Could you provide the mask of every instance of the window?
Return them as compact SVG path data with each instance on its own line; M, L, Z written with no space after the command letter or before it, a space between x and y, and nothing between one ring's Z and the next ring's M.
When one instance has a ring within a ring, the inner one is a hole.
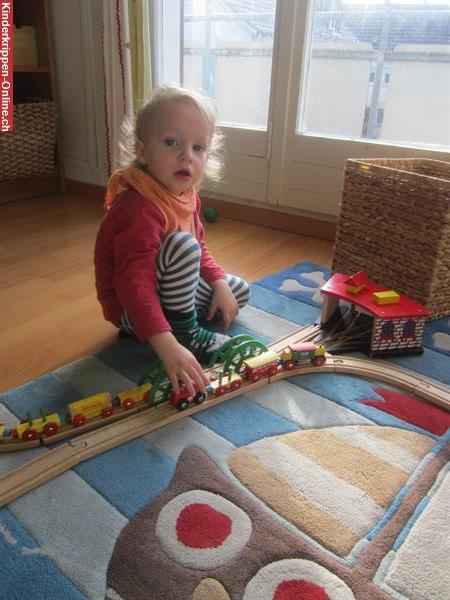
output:
M450 28L450 7L448 2L435 0L315 0L312 4L309 48L307 54L307 73L296 132L349 139L369 139L396 144L426 147L445 148L450 146Z
M394 326L393 322L389 321L390 322L386 322L382 325L380 338L384 339L390 339L394 337Z
M276 0L171 0L160 2L159 7L163 23L163 36L169 42L164 44L164 55L160 63L159 81L171 81L192 89L201 89L215 100L218 111L218 119L220 123L263 129L267 127L268 118L276 5Z
M409 319L405 324L404 326L403 333L403 338L415 338L416 324L416 323L413 319Z
M205 190L224 199L237 200L291 211L302 216L335 218L338 213L344 163L349 157L424 157L447 161L450 144L450 7L443 0L315 0L152 0L153 83L172 82L189 88L202 89L213 98L218 109L218 121L225 139L225 170L221 185L214 187L205 181Z

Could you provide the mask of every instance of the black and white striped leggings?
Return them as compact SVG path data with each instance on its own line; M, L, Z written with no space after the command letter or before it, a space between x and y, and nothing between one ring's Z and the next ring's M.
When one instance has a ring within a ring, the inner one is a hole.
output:
M194 236L186 232L176 232L165 236L158 257L157 274L158 292L163 308L170 311L188 313L195 310L202 316L207 314L212 299L213 289L200 275L200 265L201 251L199 243ZM235 297L240 309L247 304L250 292L247 282L239 277L227 274L226 276L228 284ZM121 318L121 329L128 333L134 333L134 327L124 309Z

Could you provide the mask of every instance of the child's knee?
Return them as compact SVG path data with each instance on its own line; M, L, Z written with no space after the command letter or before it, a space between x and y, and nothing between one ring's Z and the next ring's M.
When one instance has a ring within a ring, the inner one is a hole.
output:
M167 234L163 239L162 246L172 244L176 244L180 243L183 244L187 244L191 243L195 245L199 245L197 240L194 235L188 232L182 231L178 231Z
M178 231L168 234L163 240L159 254L160 263L166 264L171 263L176 260L187 258L191 259L196 258L200 259L201 251L200 246L196 238L189 232Z

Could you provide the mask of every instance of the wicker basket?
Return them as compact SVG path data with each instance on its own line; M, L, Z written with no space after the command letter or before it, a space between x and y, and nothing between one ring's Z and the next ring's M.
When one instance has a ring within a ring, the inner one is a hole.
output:
M336 237L332 267L333 271L351 274L359 270L365 270L372 279L418 301L427 307L432 319L450 315L450 163L424 159L361 159L347 161L344 176L340 213Z
M26 101L14 105L14 131L0 134L0 180L43 174L50 174L54 172L55 166L56 124L56 111L54 102L42 99L27 99Z

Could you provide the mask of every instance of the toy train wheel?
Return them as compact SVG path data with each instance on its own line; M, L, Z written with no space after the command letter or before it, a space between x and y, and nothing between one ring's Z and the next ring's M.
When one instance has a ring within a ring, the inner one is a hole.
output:
M104 407L101 411L101 416L105 418L110 416L113 414L113 410L114 410L112 406L107 406L109 407Z
M122 408L125 410L129 410L129 409L133 408L134 404L134 400L131 398L125 398L122 404Z
M312 362L314 366L322 366L326 361L325 357L321 356L320 357L316 357Z
M199 404L203 403L206 399L206 394L202 392L198 392L194 398L194 402L198 404Z
M222 385L221 385L216 388L216 390L215 395L218 396L224 394L226 391L226 386Z
M238 379L233 381L232 382L230 386L231 390L236 390L240 388L242 384L242 381Z
M55 422L49 422L44 425L43 430L43 434L44 432L45 436L49 437L56 434L59 430L59 425Z
M278 370L278 366L276 365L274 365L270 367L268 371L268 375L271 376L277 374Z
M36 440L38 438L38 434L37 430L32 428L29 428L24 431L22 438L23 440L28 441Z
M287 370L292 370L295 366L295 361L291 360L289 360L284 363L284 369Z
M189 405L189 402L186 400L182 400L177 406L178 410L183 411L181 410L185 410Z
M86 417L80 413L73 418L72 423L74 427L79 427L85 424L86 422Z
M261 375L260 373L253 373L249 376L249 380L252 384L253 383L259 380Z

